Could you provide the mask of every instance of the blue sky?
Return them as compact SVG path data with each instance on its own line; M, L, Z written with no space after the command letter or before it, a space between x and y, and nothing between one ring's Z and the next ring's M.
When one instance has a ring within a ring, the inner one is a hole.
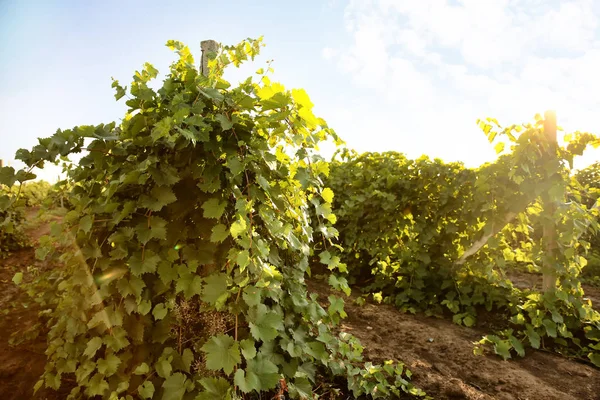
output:
M494 158L495 153L475 124L476 118L492 116L507 124L526 122L547 108L556 108L560 124L568 130L600 131L597 111L600 104L600 81L596 76L600 68L600 3L592 0L551 1L529 0L335 0L291 2L273 1L226 1L218 2L180 1L171 5L163 1L104 1L0 0L0 158L18 167L11 159L18 148L35 146L37 137L49 137L56 129L117 120L125 114L126 105L114 101L110 77L128 83L133 72L147 61L163 72L175 57L164 45L169 38L184 41L198 56L200 40L213 39L230 45L248 37L264 35L267 46L253 66L231 74L232 79L241 78L262 66L267 59L274 59L275 79L290 87L305 87L315 104L315 110L345 139L349 146L360 151L401 151L413 158L425 154L474 166ZM600 159L600 152L589 153L578 166ZM40 177L52 180L58 170L40 172Z

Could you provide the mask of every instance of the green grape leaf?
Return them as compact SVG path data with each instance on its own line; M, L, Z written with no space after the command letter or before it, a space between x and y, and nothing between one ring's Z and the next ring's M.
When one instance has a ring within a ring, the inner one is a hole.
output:
M11 281L17 285L18 285L22 282L23 278L23 273L21 272L16 272Z
M539 349L541 340L540 336L533 328L530 324L526 324L526 330L527 336L531 346L536 349Z
M164 318L167 315L168 309L166 308L164 303L158 303L154 308L152 313L155 319L156 320L160 320Z
M167 231L166 229L167 221L159 217L155 216L150 216L147 221L142 222L136 226L135 231L140 242L144 244L153 239L164 240L166 239Z
M90 339L87 344L84 352L83 355L88 357L92 359L100 347L102 346L102 339L99 337L95 337L91 339Z
M137 298L141 297L142 292L145 287L145 282L140 278L136 276L131 276L130 280L125 278L120 279L117 283L117 287L121 295L125 297L132 295Z
M549 336L553 338L557 338L557 330L556 323L550 319L544 319L542 322L545 328L548 335Z
M252 336L257 340L261 340L265 342L271 341L277 337L278 331L283 329L283 319L277 312L268 310L267 306L263 304L260 304L250 310L250 321L249 325Z
M205 390L199 394L196 400L230 400L231 387L230 383L222 377L216 378L207 378L209 377L201 379L199 382Z
M237 256L236 261L240 268L240 271L244 271L247 266L249 265L250 261L250 256L248 250L244 250L240 252L239 252Z
M202 292L202 279L199 275L188 273L183 276L177 281L176 289L176 293L183 292L186 299L191 299L195 295L200 295Z
M128 260L131 273L136 276L139 276L146 273L154 273L156 270L158 264L161 260L160 256L151 250L147 250L143 251L138 251L133 254Z
M347 278L337 276L333 274L330 274L329 277L328 281L329 285L333 287L334 289L343 291L348 297L351 293L351 290L346 279Z
M129 382L121 382L117 385L116 392L118 393L122 393L126 391L129 388L130 384Z
M204 218L211 218L220 219L223 214L227 203L216 198L212 198L203 203L202 208L204 211Z
M261 383L258 375L253 372L246 373L243 369L238 369L234 376L234 381L235 385L239 387L242 392L247 393L254 391L261 392Z
M329 203L333 203L334 193L330 188L324 188L321 193L321 195L326 202Z
M103 359L97 360L97 367L99 372L107 377L113 375L117 370L121 362L120 358L114 354L109 354Z
M345 311L344 310L344 300L335 296L329 296L328 299L330 303L330 305L328 308L328 313L329 315L338 314L343 318L347 317L347 315Z
M247 286L243 291L243 298L247 305L250 307L256 306L261 303L261 289L258 288L253 286Z
M517 338L511 335L509 338L510 342L512 346L520 357L524 357L525 355L525 350L523 345L521 341Z
M114 96L117 101L119 100L126 95L126 87L122 87L119 83L119 81L112 78L112 83L111 87L115 89L116 92Z
M189 373L190 371L191 365L194 360L194 355L191 349L187 348L183 350L182 356L182 360L184 367L184 371Z
M251 339L245 339L240 342L241 346L241 351L245 359L248 360L252 359L256 356L257 352L255 346L255 341Z
M169 135L170 131L173 127L173 118L169 116L165 117L155 124L154 128L152 129L151 136L154 141L158 141L160 139Z
M148 314L150 311L152 307L152 304L150 300L143 300L139 302L137 310L139 314L144 315Z
M150 369L147 363L143 362L143 363L137 366L133 373L136 375L143 375L148 373Z
M163 284L168 285L172 282L177 280L179 276L176 268L174 268L169 262L163 261L159 263L157 271L161 280Z
M238 369L234 377L234 382L244 393L248 393L254 390L259 392L273 389L277 384L279 380L279 370L275 364L264 356L260 355L257 358L247 361L247 365L246 370Z
M153 211L160 211L164 207L177 201L177 198L173 191L171 187L167 186L157 186L152 189L151 193L151 197L144 197L141 202L142 206L149 209Z
M496 152L496 154L499 154L503 152L505 148L505 143L503 142L498 142L495 146L494 148Z
M92 361L88 360L86 360L79 366L75 372L76 379L79 380L83 380L87 378L92 372L96 370L96 363Z
M138 392L143 399L152 399L154 395L155 389L153 383L149 381L144 381L143 384L138 387Z
M227 286L228 288L228 278L226 274L220 273L209 275L209 276L205 278L205 284L202 291L201 297L202 301L208 303L212 305L222 302L228 297Z
M236 238L246 231L246 224L245 220L241 219L236 221L231 225L230 230L232 237Z
M186 383L187 379L185 375L179 372L177 372L167 378L163 383L162 387L164 391L163 393L162 400L182 400L184 395L186 391Z
M232 157L227 160L227 164L226 164L229 169L231 173L231 174L235 176L239 174L244 170L244 166L238 157Z
M158 360L155 364L155 368L158 375L163 378L167 378L167 377L171 376L172 371L172 367L171 362L167 359L163 357Z
M476 322L475 318L471 315L468 315L464 317L462 321L466 327L472 327L475 323Z
M121 327L117 326L112 329L111 333L104 337L104 342L108 348L112 349L113 351L117 352L127 347L130 343L127 337L127 331Z
M226 226L222 224L218 224L213 227L212 232L210 237L210 241L214 243L219 243L225 240L229 235L229 233Z
M511 344L506 340L500 340L494 343L494 347L495 353L499 355L505 360L510 359L511 357L510 351L511 347Z
M229 130L233 127L233 124L226 115L221 114L217 114L215 117L216 120L220 122L222 130L224 131Z
M80 219L79 225L79 229L84 232L87 233L91 231L93 221L92 216L88 215L86 215Z
M312 395L313 389L312 391L312 386L308 378L302 377L296 377L293 382L288 384L291 393L296 392L299 398L304 398L309 399Z
M16 181L15 171L13 167L1 167L0 170L0 185L5 185L9 187L13 186Z
M105 392L109 390L109 383L105 380L103 374L97 373L89 380L87 386L86 390L86 394L91 397L96 396L104 396Z
M206 353L206 367L211 370L222 370L229 376L233 371L234 367L241 363L241 359L239 345L232 337L228 335L221 334L212 337L202 346L201 350Z

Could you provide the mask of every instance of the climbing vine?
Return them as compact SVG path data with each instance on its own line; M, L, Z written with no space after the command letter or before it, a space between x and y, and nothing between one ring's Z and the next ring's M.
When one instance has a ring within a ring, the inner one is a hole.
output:
M581 288L579 275L586 264L585 256L590 245L581 236L598 230L597 212L580 203L582 188L570 176L573 158L582 153L587 145L598 146L600 142L594 135L577 132L567 137L567 146L560 147L547 140L542 117L537 115L534 123L502 128L495 119L480 120L480 126L500 155L498 161L470 170L459 163L447 163L423 157L413 161L395 152L358 154L340 150L331 164L331 172L326 183L336 194L334 205L343 253L341 259L348 267L350 283L357 283L376 300L391 303L406 311L440 315L450 312L455 322L469 326L476 324L478 311L485 309L503 314L512 322L500 334L487 336L481 343L493 342L496 352L507 359L513 351L523 356L525 343L537 348L543 345L564 353L582 357L600 367L600 314L592 309ZM519 290L512 285L507 273L518 266L548 275L551 289L543 293L533 290ZM558 232L554 244L555 252L548 254L544 226L549 226ZM554 213L548 213L544 208L549 200L558 205Z
M577 172L574 177L581 186L577 199L590 210L594 210L598 214L600 214L600 163L597 162ZM583 272L582 277L589 283L600 287L600 233L597 231L592 231L582 235L581 239L588 242L590 249L587 256L588 263ZM600 216L595 220L600 221Z
M84 151L88 152L68 171L70 208L62 223L52 223L50 236L42 239L36 255L60 266L25 287L34 297L38 286L44 292L36 298L49 318L47 369L36 387L59 388L67 379L75 382L69 399L99 396L108 399L158 398L166 400L258 398L260 393L274 394L286 390L292 398L312 398L313 388L338 377L347 380L346 393L387 398L406 392L421 397L424 393L410 384L403 364L363 365L360 343L348 334L334 335L332 328L344 315L344 299L333 294L326 309L306 289L305 279L310 270L309 259L318 258L331 272L329 283L338 291L349 293L347 282L339 273L345 271L333 242L336 237L331 190L322 185L330 167L316 152L318 143L330 139L341 142L333 130L312 112L312 103L304 90L288 90L269 78L269 70L261 70L235 87L223 79L224 68L255 58L262 45L261 39L224 47L210 57L208 76L199 73L189 48L174 40L166 44L180 56L172 65L160 89L154 91L149 84L159 73L149 62L135 74L129 89L113 80L116 100L126 97L128 109L122 122L60 130L30 150L19 150L16 157L30 168ZM3 168L0 183L10 185L25 172Z
M22 248L28 245L28 241L24 231L25 212L27 199L22 197L16 201L11 200L19 194L18 190L13 189L14 182L23 182L27 176L23 174L15 175L14 170L10 167L5 167L0 169L0 258L6 257L9 253Z

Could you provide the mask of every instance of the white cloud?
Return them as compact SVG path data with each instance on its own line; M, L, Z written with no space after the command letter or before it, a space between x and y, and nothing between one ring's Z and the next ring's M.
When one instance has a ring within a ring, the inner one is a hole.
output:
M322 49L322 53L321 54L323 58L327 60L331 60L332 59L338 55L338 51L337 50L332 48L327 47Z
M344 123L344 132L338 127L338 132L361 151L377 147L428 154L450 160L462 159L469 164L477 164L493 156L489 146L474 123L478 117L492 116L507 124L529 122L535 113L551 108L557 110L560 124L569 131L577 129L600 132L600 123L596 116L600 101L600 80L597 76L600 70L600 5L591 0L550 1L534 0L352 0L347 4L344 17L350 41L350 46L324 50L323 56L337 63L337 67L349 75L363 94L375 97L381 101L376 107L352 104L344 104L353 121ZM365 140L359 129L367 129L375 118L366 112L376 111L378 125L386 126L387 139L376 133ZM403 131L393 126L410 127L411 133ZM587 157L589 162L600 155ZM380 146L374 143L375 139L382 141Z

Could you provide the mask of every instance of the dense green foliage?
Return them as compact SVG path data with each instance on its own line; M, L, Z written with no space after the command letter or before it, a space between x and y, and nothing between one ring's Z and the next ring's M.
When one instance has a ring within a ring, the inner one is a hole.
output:
M20 249L27 245L27 239L24 231L25 209L24 200L15 201L11 201L14 195L8 186L0 184L0 259L6 256L11 252Z
M544 120L538 116L535 123L501 129L495 120L480 123L491 142L505 136L512 147L494 163L472 170L457 163L448 164L425 157L412 161L397 153L340 153L331 166L331 173L326 182L336 194L334 205L343 253L341 261L348 265L350 281L358 283L376 298L413 312L419 310L433 314L452 313L454 321L469 326L475 324L478 310L486 309L505 314L512 322L500 334L487 336L483 342L493 342L497 353L508 359L511 350L524 355L524 343L539 348L541 338L547 338L543 345L584 357L600 367L600 316L585 299L579 281L589 244L579 238L598 229L598 213L581 202L582 189L576 180L570 179L570 163L588 144L597 145L599 140L590 134L575 133L565 149L544 141ZM542 295L539 291L517 290L505 274L518 266L541 272L550 277L553 288ZM558 232L554 251L549 252L542 232L545 225ZM550 213L543 208L550 203L557 204L556 212ZM502 142L496 145L497 152L504 152L506 145ZM565 195L570 194L572 201L566 202Z
M69 399L98 396L107 399L159 398L164 400L257 398L263 391L269 399L281 379L285 379L292 398L311 398L314 385L323 393L336 390L331 384L336 376L347 382L346 393L387 398L400 395L402 391L424 395L407 381L407 371L402 364L363 365L360 344L349 334L334 335L332 328L345 316L343 299L332 294L325 309L306 288L305 277L310 272L309 259L317 257L332 273L328 281L337 290L349 292L346 280L332 272L346 270L336 254L331 191L322 185L330 167L316 152L318 142L339 139L323 120L314 116L309 98L303 90L287 90L280 84L271 82L263 70L258 71L259 83L250 78L234 88L222 78L223 69L257 55L262 41L248 40L212 56L208 78L198 73L188 47L173 40L166 44L180 54L158 91L151 89L149 83L159 72L148 63L135 75L129 91L114 80L117 101L126 95L129 108L121 124L110 123L58 131L31 150L19 150L17 157L31 169L86 149L88 153L68 173L72 188L69 194L71 208L61 224L52 223L51 236L42 238L37 257L62 265L24 286L43 307L42 313L50 318L46 370L37 387L59 388L66 378L76 382ZM26 172L3 168L1 182L9 185Z
M597 162L577 172L575 175L576 180L583 186L582 203L591 209L595 207L600 208L600 203L597 202L600 200L600 162ZM587 256L588 264L584 270L582 276L587 282L600 286L600 233L591 232L582 236L582 239L590 242L590 250Z
M0 197L0 257L6 256L11 252L21 249L29 244L24 231L25 217L28 208L44 206L51 206L60 205L60 201L54 201L58 199L58 185L51 185L47 182L41 181L25 182L25 178L29 179L32 177L23 173L20 175L14 175L14 169L8 167L0 172L7 175L0 176ZM22 182L22 184L16 185L12 185L16 182Z
M26 207L34 207L41 206L43 202L47 199L50 194L52 189L52 185L45 181L35 181L33 182L25 182L20 188L21 192L19 197L23 200ZM13 192L20 189L17 187L13 187Z
M343 160L332 164L330 177L327 182L336 194L334 206L338 220L337 226L345 250L343 260L350 267L352 279L365 285L366 292L380 292L389 301L406 310L414 311L418 308L429 313L442 313L444 293L452 293L448 307L457 313L454 300L456 293L452 264L459 256L460 251L470 245L478 229L477 222L481 207L474 206L475 172L464 168L460 163L445 164L439 160L432 161L425 157L412 161L397 153L386 153L344 154ZM479 286L471 294L475 305L486 303L485 287Z
M71 210L73 209L73 205L70 200L70 193L73 189L73 183L68 178L63 180L59 181L52 185L48 193L48 195L44 200L42 204L45 208L49 209L58 208L64 209Z
M575 175L575 177L580 184L584 186L585 190L585 194L582 201L588 208L593 208L600 195L600 162L598 162L578 171Z

